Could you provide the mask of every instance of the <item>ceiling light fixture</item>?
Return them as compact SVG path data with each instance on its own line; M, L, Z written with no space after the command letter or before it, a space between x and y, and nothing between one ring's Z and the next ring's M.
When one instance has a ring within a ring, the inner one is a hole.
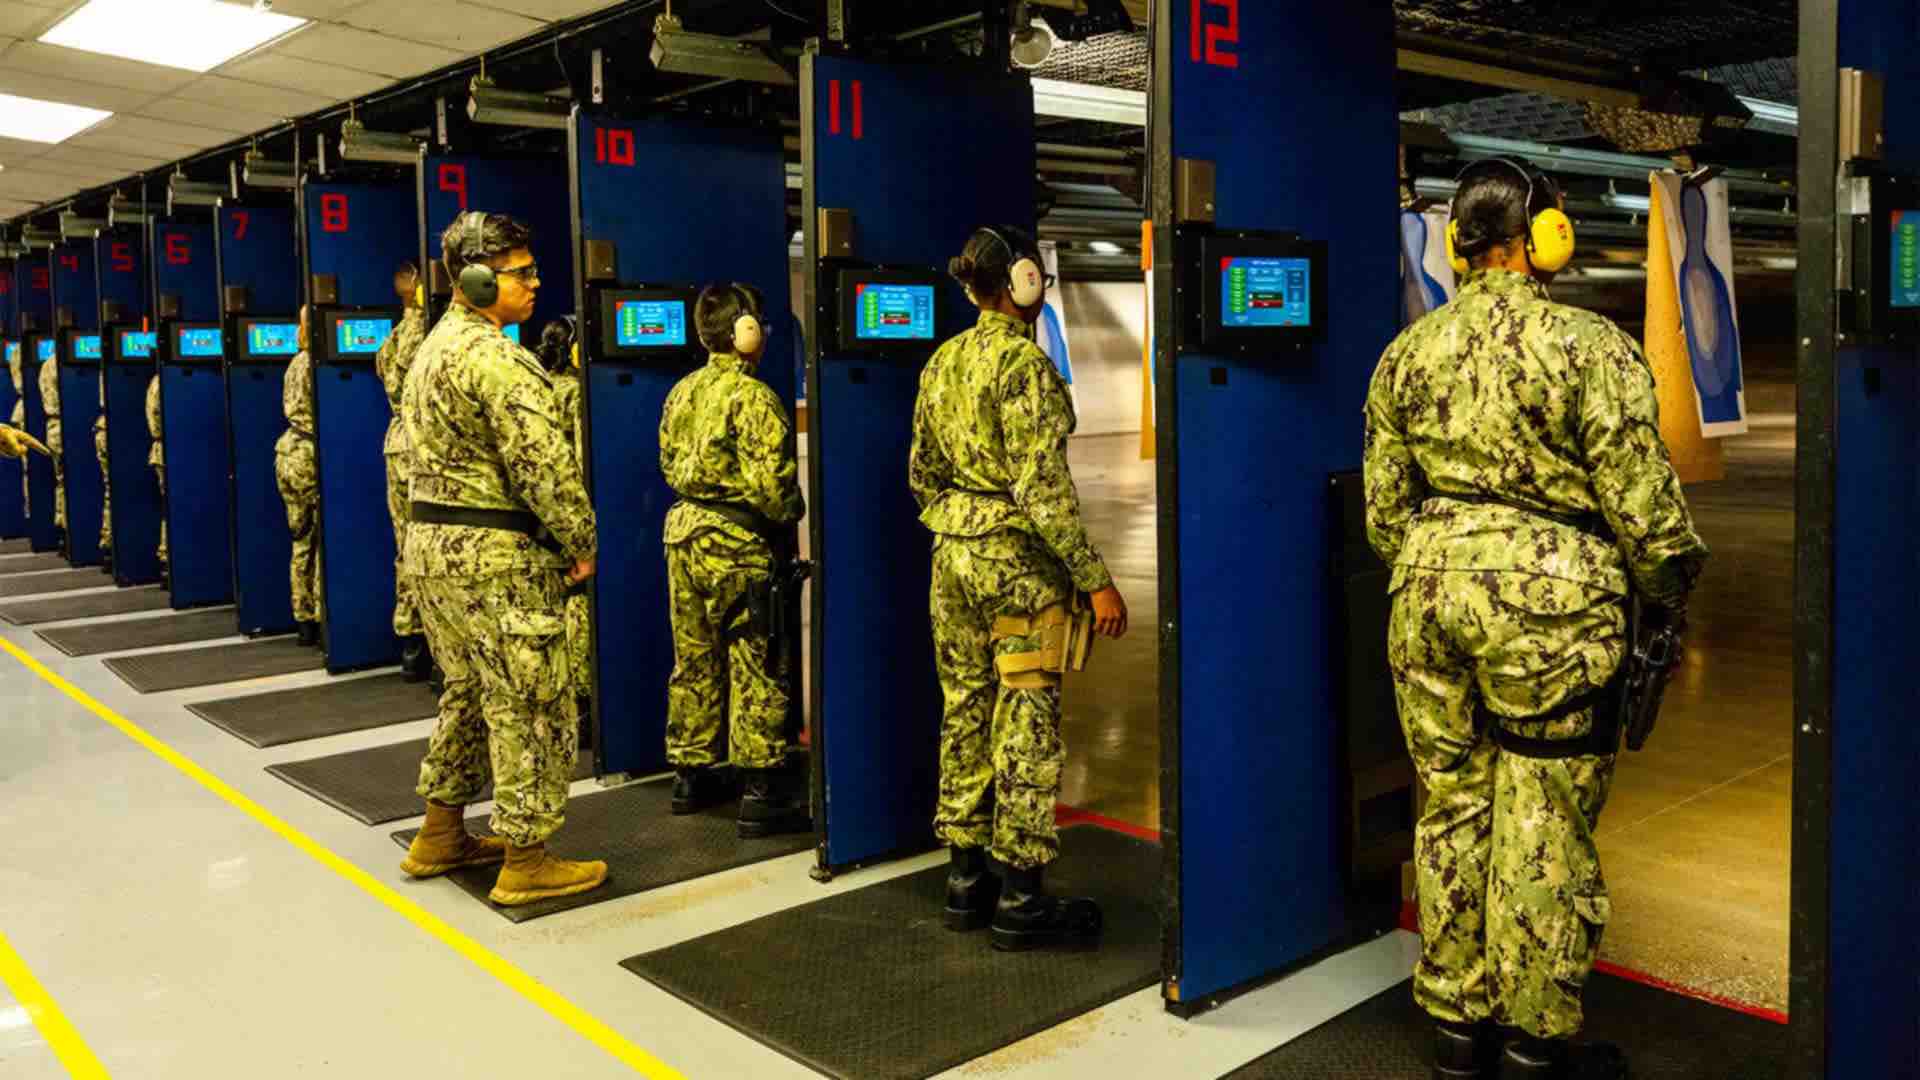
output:
M179 206L215 206L230 193L228 185L215 182L196 181L188 180L182 174L176 173L170 176L168 184L168 212L171 216Z
M242 178L248 186L261 188L292 189L297 186L297 175L292 162L267 158L256 151L250 151L244 157L242 163Z
M196 72L205 72L307 24L307 19L211 0L90 0L37 39L42 43Z
M476 76L471 82L467 114L472 122L488 125L563 130L569 126L572 106L567 99L534 93L501 89L483 77Z
M60 234L56 229L47 229L29 225L21 228L21 240L28 249L50 249L62 240Z
M108 227L108 222L103 218L85 217L72 210L60 212L58 219L58 227L63 240L92 239L97 232Z
M129 199L126 195L116 193L110 200L108 206L108 222L110 227L125 225L145 225L149 220L149 216L146 212L142 203Z
M111 112L79 106L0 93L0 137L40 143L61 143L112 116Z
M1051 28L1044 20L1034 18L1028 3L1021 2L1015 6L1011 39L1011 59L1016 66L1027 69L1037 68L1044 64L1053 52L1057 40Z
M366 129L358 120L348 120L342 124L339 146L342 160L412 165L419 161L422 145L410 135Z
M686 31L677 17L661 14L655 22L651 59L656 68L662 72L741 80L779 86L796 86L796 78L782 63L757 43L721 36Z

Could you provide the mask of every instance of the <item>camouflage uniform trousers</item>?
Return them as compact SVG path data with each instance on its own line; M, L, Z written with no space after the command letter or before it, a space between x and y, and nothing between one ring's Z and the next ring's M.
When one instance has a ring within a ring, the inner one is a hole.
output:
M406 531L410 518L410 495L411 463L405 454L386 454L387 502L396 540L395 579L395 601L392 624L395 635L403 638L423 633L411 576L405 572Z
M102 551L110 553L112 548L111 509L111 488L108 458L106 424L104 416L96 419L93 426L93 439L96 456L103 480L102 520L99 537L99 545Z
M1403 732L1427 796L1416 829L1416 884L1423 949L1414 977L1415 1000L1436 1019L1461 1022L1495 1021L1546 1039L1571 1035L1582 1027L1582 990L1596 957L1611 907L1593 834L1613 778L1615 755L1543 759L1503 752L1489 738L1474 742L1474 713L1483 699L1498 716L1536 716L1610 681L1624 654L1625 614L1618 596L1587 585L1527 573L1402 570L1389 625L1388 649ZM1576 738L1591 731L1592 709L1556 719L1513 724L1516 734L1549 739Z
M25 405L23 399L16 399L8 422L16 429L23 432L27 430L25 419ZM31 503L27 473L26 459L22 459L21 480L24 513L31 514Z
M160 463L151 466L154 470L163 508L160 521L159 540L156 554L163 571L169 566L169 557L167 517L164 509L166 493L165 468Z
M769 640L744 626L750 616L741 600L749 588L764 584L772 573L772 556L766 545L708 529L682 543L666 545L669 594L676 663L668 684L667 757L675 767L701 767L718 763L722 739L727 739L730 762L737 768L770 769L785 764L790 691L770 665Z
M64 531L67 525L66 496L64 485L64 440L63 421L57 417L49 417L46 423L47 436L44 442L51 452L53 474L54 526Z
M590 607L587 595L583 592L569 597L566 604L567 646L573 693L576 698L590 697L592 692L591 651L591 628Z
M420 770L417 793L445 805L465 805L480 797L491 777L496 792L491 827L518 847L541 843L562 826L577 753L578 730L567 665L562 575L553 570L491 575L415 577L416 595L425 635L447 678L437 723Z
M276 482L285 505L292 542L290 569L290 593L294 617L301 622L316 622L321 618L321 571L318 547L318 485L316 451L312 440L291 429L282 435L276 449Z
M1065 758L1059 689L1013 689L1000 685L994 656L1036 651L1037 643L1021 636L994 642L990 634L995 617L1031 615L1067 599L1074 589L1065 566L1040 540L1021 530L1004 530L981 537L938 536L933 551L930 608L936 665L944 700L940 753L940 784L934 824L937 837L953 847L986 848L1002 863L1019 868L1043 866L1058 856L1055 810Z

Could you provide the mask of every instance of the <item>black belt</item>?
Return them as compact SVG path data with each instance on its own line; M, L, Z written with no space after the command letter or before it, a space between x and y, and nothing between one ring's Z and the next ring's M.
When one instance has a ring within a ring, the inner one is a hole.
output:
M1568 526L1610 544L1618 542L1616 534L1601 513L1571 513L1544 509L1478 493L1437 493L1431 497L1451 501L1479 505L1501 506Z
M420 501L412 501L409 516L411 522L478 527L518 533L528 536L541 546L552 552L564 554L564 549L536 515L529 511L450 506Z
M777 545L785 540L787 531L766 516L746 507L735 504L697 498L681 495L680 501L704 509L748 530L769 543Z

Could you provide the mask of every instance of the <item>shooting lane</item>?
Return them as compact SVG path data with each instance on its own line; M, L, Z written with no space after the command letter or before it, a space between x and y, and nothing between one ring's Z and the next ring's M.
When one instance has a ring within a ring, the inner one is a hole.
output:
M391 284L394 267L418 255L419 213L413 184L389 179L323 180L307 176L300 189L305 280L310 308L319 493L318 537L323 582L322 619L328 670L335 673L393 663L399 658L400 644L392 630L395 543L386 501L384 438L391 412L373 358L402 315Z
M12 423L14 409L21 399L11 376L19 362L20 336L17 324L19 294L16 287L15 258L0 259L0 359L7 364L7 371L0 373L0 422ZM25 538L27 529L23 463L18 460L0 461L0 540L18 540Z
M35 248L17 260L14 266L18 329L21 346L21 394L24 401L23 417L28 433L44 443L46 434L46 413L38 381L40 366L55 355L56 342L53 332L52 275L49 253ZM54 469L49 457L33 453L26 459L27 531L31 550L36 553L57 552L61 546L60 533L54 522Z
M153 370L153 355L157 337L151 328L149 294L152 277L145 256L144 230L117 223L96 233L94 250L100 297L102 350L98 366L97 398L102 409L107 450L105 485L107 497L110 556L114 581L123 587L160 581L161 571L157 552L163 508L158 481L147 461L152 439L145 418L144 395Z
M281 633L294 629L288 573L291 556L291 537L275 475L275 444L287 427L283 406L284 379L296 347L300 287L294 211L291 205L266 203L222 206L215 210L219 281L226 335L226 426L231 456L232 582L239 630L248 636Z
M229 539L228 450L225 438L226 396L220 365L226 348L219 317L215 243L210 207L177 204L172 215L152 221L148 248L159 320L158 347L164 469L164 500L168 555L167 579L174 609L223 604L231 600L232 581Z
M796 329L790 316L783 151L778 134L655 120L631 122L582 110L573 115L570 149L586 411L586 472L598 522L600 556L593 584L595 771L600 774L654 774L666 767L664 739L668 679L674 664L663 545L664 520L676 498L660 472L659 421L669 389L706 359L693 324L694 299L703 284L740 280L764 291L769 318L767 356L790 357ZM795 395L794 372L777 361L758 371L791 410ZM696 213L702 206L727 206L726 213ZM626 310L639 322L621 323Z
M52 254L55 321L58 328L58 389L62 427L61 482L65 492L66 514L65 556L76 567L98 565L102 559L99 543L105 491L104 482L93 447L93 423L100 415L98 370L102 358L99 296L92 241L68 240L54 247Z
M1796 466L1795 678L1790 1007L1793 1075L1844 1077L1913 1075L1920 1058L1919 948L1911 928L1914 896L1920 895L1920 806L1913 798L1913 767L1920 758L1920 731L1909 721L1920 585L1911 539L1920 524L1920 384L1915 363L1920 334L1920 244L1912 225L1920 209L1920 104L1909 91L1920 72L1920 57L1904 46L1920 13L1915 0L1817 0L1801 4L1799 174L1803 178L1798 269L1798 436ZM1841 176L1838 204L1822 177Z

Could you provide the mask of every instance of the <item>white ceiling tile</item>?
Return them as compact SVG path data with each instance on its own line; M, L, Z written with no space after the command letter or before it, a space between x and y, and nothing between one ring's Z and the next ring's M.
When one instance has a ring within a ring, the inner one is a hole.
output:
M335 101L371 92L389 85L391 81L384 77L280 55L271 52L231 63L220 68L221 74L235 78L319 95Z
M63 144L48 150L36 160L52 162L69 161L117 170L123 175L148 170L175 160L179 155L135 154Z
M434 45L404 40L346 26L314 25L291 36L272 50L277 54L398 78L410 76L438 68L462 59L461 53Z
M128 113L114 118L104 123L117 125L115 130L139 138L157 142L165 142L196 149L229 141L232 134L223 130L190 123L184 123Z
M189 125L218 132L219 136L214 142L228 141L234 135L254 133L275 125L285 118L275 115L212 106L206 103L181 99L176 97L149 102L128 115L134 118L148 118Z
M0 58L0 92L118 112L126 111L145 103L155 96L153 92L96 85L66 78L9 68Z
M0 172L0 196L11 195L39 199L57 197L87 185L76 185L70 179L49 173L34 171L10 169Z
M29 39L35 38L52 27L62 14L61 9L32 3L23 3L18 0L8 0L0 5L0 35Z
M0 196L0 213L11 216L27 212L37 207L40 203L36 201L22 201Z
M64 145L85 149L95 149L144 156L157 156L163 161L171 161L187 155L199 148L143 137L124 130L93 131L76 137Z
M487 0L483 3L462 6L492 6L550 21L569 19L615 6L607 0Z
M196 73L54 46L25 41L12 44L0 57L0 69L28 71L93 84L148 92L154 94L166 93L185 85L197 78Z
M331 104L336 100L332 96L293 90L209 74L204 76L177 92L173 97L218 106L227 106L258 114L288 117L303 115Z
M273 9L275 13L314 19L336 19L354 9L379 0L276 0Z
M394 3L375 3L351 12L345 19L350 25L404 39L427 42L473 54L536 32L545 25L541 21L498 9L441 0L402 0Z
M68 161L50 161L44 157L31 162L33 172L66 178L72 188L90 187L118 180L128 175L129 170L105 168Z

